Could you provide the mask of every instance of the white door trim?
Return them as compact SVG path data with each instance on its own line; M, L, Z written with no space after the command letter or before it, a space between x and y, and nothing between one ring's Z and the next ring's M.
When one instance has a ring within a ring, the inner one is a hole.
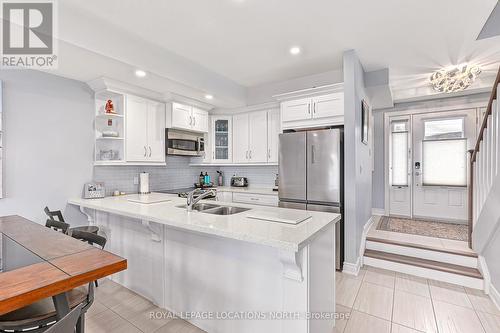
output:
M466 103L452 106L432 107L427 108L421 107L415 109L384 112L384 170L385 182L384 186L385 190L384 197L385 197L384 206L385 215L389 215L390 210L389 183L389 148L390 120L391 117L402 116L410 116L418 114L455 111L477 108L476 112L487 106L487 101L482 102Z

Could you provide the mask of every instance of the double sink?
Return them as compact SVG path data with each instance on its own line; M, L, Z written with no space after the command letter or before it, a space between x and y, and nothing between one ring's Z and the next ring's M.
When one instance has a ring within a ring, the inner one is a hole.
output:
M250 210L249 208L238 207L232 206L223 206L211 204L203 203L198 203L192 206L193 211L197 211L203 213L211 214L216 215L231 215L243 212ZM176 206L179 208L187 208L187 205Z

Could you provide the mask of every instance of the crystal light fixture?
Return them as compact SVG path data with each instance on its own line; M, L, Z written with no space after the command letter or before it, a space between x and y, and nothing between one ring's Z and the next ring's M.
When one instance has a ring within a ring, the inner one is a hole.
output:
M430 78L430 82L433 86L435 90L439 92L449 93L466 90L474 81L481 72L481 70L479 66L465 64L451 68L438 70L432 74Z

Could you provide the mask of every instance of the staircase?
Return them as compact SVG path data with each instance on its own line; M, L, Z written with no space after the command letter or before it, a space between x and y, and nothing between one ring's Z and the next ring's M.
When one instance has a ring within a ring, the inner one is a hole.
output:
M448 250L444 248L387 239L368 235L366 239L363 263L367 265L391 270L422 277L457 284L476 289L487 289L489 282L484 281L481 267L477 253L483 253L495 236L500 233L500 96L500 71L499 69L475 147L470 153L469 179L469 247L475 251Z
M425 245L397 241L368 236L366 239L366 244L363 261L365 265L387 269L403 273L465 286L476 289L484 289L484 283L482 275L478 268L478 257L475 253L467 251L451 250Z

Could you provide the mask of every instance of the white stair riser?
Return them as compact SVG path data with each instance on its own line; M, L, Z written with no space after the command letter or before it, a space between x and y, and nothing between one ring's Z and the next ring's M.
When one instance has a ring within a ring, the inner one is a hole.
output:
M478 258L441 252L422 249L378 242L370 241L366 241L366 247L367 249L380 251L395 254L430 260L447 263L468 267L473 268L478 268Z
M436 280L450 283L475 289L484 290L484 280L457 274L449 273L431 269L405 264L370 257L364 256L363 261L364 265L376 267L398 272L412 275L424 278Z

